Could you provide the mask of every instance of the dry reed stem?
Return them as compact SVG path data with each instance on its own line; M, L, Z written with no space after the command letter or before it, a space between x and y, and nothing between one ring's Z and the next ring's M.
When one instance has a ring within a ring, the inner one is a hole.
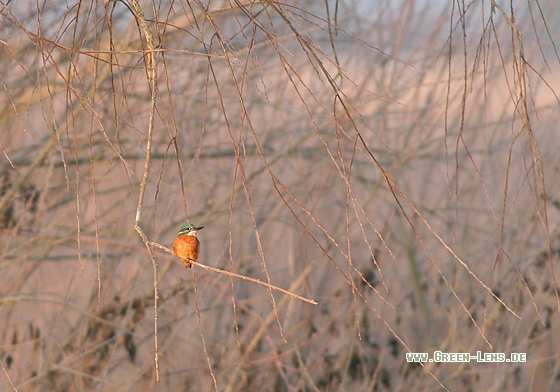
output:
M3 362L0 359L0 365L8 380L13 390L17 392L17 390L12 381L7 371L4 366Z
M289 297L285 296L280 301L275 309L269 313L262 323L259 329L255 334L253 338L246 348L236 367L232 372L227 386L225 390L226 392L230 392L234 391L236 381L239 373L242 367L246 366L249 357L255 349L265 332L267 328L275 319L277 310L281 308L286 304ZM303 284L308 275L312 272L316 265L316 262L307 266L305 270L300 275L296 281L292 284L289 290L292 291L297 289L302 284Z

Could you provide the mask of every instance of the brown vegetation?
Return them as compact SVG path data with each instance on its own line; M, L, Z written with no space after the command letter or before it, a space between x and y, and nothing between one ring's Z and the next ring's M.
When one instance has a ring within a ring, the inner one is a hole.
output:
M552 391L558 383L560 214L559 177L560 58L556 46L560 8L554 1L512 4L493 2L346 1L226 2L120 0L102 2L6 1L0 3L0 252L0 391L381 391L466 390ZM527 353L526 363L408 363L407 352L444 353ZM186 220L202 226L200 256L190 271L168 251L179 228Z

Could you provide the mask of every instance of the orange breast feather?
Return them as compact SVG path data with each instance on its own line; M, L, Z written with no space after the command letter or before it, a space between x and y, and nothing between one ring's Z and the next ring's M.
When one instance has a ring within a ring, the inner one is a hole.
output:
M198 258L199 250L199 240L193 236L188 236L182 234L175 238L173 245L173 249L176 256L183 260L185 266L190 267L190 263L185 263L185 261L193 261Z

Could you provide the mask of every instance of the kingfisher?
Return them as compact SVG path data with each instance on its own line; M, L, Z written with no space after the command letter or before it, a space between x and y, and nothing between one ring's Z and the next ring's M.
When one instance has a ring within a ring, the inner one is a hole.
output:
M204 226L198 227L191 223L187 223L182 225L175 239L174 238L173 248L174 254L182 260L186 268L190 268L192 266L191 261L195 261L198 257L199 254L200 242L196 236L196 232L204 228Z

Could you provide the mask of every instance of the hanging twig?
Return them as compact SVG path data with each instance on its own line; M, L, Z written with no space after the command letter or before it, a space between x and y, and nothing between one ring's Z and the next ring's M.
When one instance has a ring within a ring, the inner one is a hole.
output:
M153 40L151 32L148 27L143 13L137 0L131 0L129 9L131 10L144 36L146 47L144 51L145 55L146 71L151 94L151 105L146 146L146 155L144 171L140 188L135 223L135 229L141 237L148 249L150 253L153 268L154 280L154 336L155 352L154 357L156 376L156 381L159 381L158 342L158 332L157 334L158 316L157 310L158 302L157 265L153 251L149 246L147 238L143 232L139 225L144 195L149 172L152 138L156 105L157 77L155 55Z

